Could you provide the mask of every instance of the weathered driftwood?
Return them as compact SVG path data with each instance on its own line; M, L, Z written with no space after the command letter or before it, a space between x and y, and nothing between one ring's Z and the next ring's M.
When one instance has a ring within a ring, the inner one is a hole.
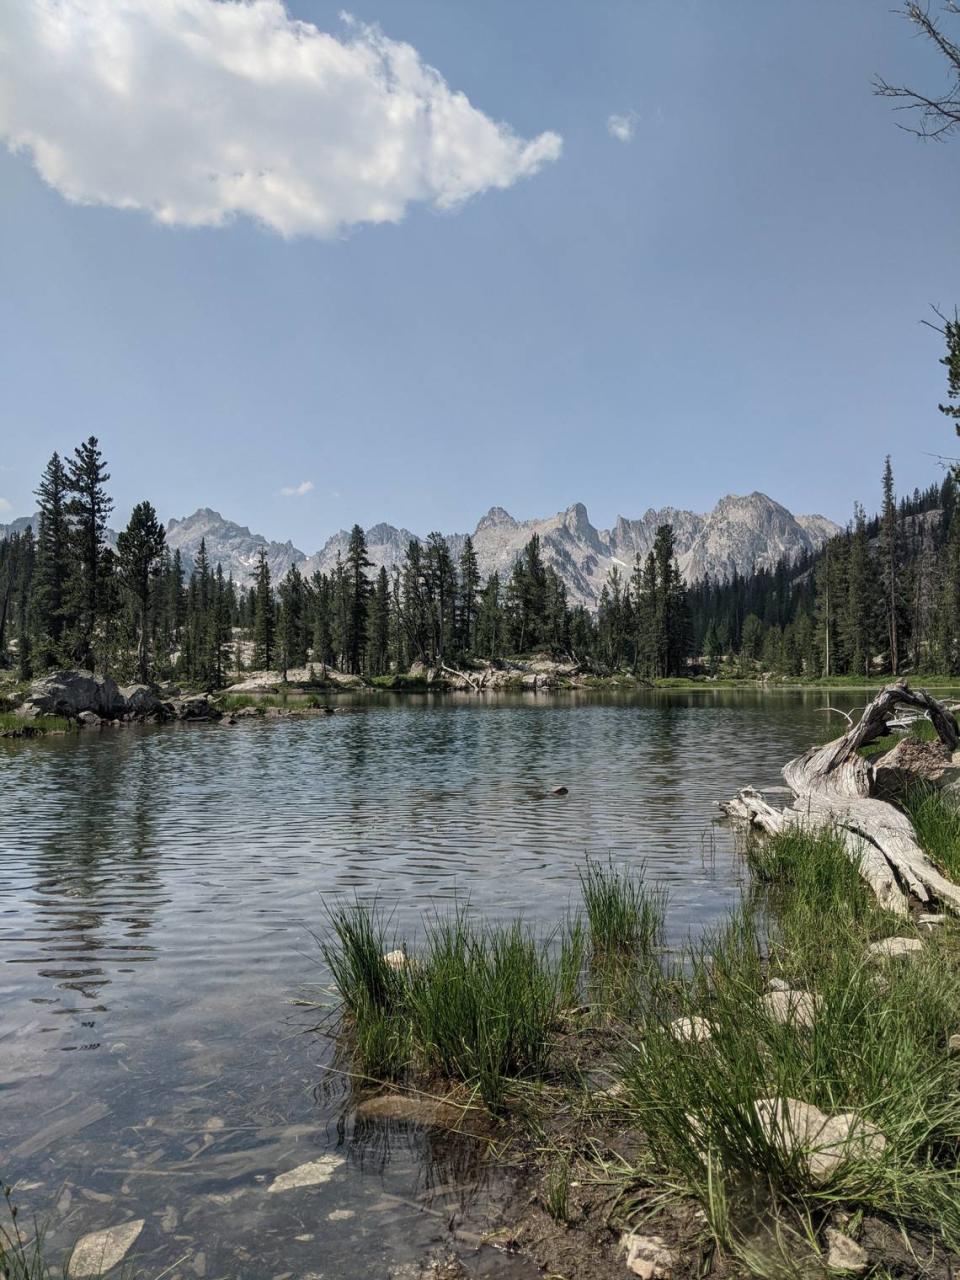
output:
M898 914L908 913L910 895L924 904L933 899L960 913L960 887L941 874L920 847L912 823L902 810L875 795L875 768L859 754L859 749L885 734L898 706L914 709L931 721L942 743L952 752L959 745L960 731L952 711L922 690L912 691L904 682L886 686L865 708L858 722L837 740L808 751L785 765L783 775L795 797L792 806L782 811L772 808L754 788L743 788L732 801L720 803L725 813L773 835L794 826L812 830L835 829L851 858L884 907Z

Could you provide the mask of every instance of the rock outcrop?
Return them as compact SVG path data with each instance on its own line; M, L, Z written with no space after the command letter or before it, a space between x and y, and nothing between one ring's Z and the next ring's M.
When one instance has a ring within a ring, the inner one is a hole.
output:
M112 679L99 680L91 672L68 670L53 673L34 682L18 710L18 714L26 718L35 718L41 715L56 715L76 719L83 712L92 712L103 718L114 719L125 713L126 705L120 690Z
M89 672L68 670L52 673L34 682L16 712L26 721L45 715L55 715L77 721L80 725L95 726L103 722L128 721L211 720L220 718L221 713L207 694L165 697L154 687L142 684L128 685L121 689L109 677L101 679Z

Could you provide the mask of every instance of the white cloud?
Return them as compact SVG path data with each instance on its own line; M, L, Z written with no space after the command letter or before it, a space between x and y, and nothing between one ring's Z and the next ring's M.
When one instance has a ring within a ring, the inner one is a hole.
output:
M309 480L305 480L297 485L291 486L285 486L280 489L281 496L303 496L315 489L313 482Z
M610 136L623 143L629 143L634 138L636 119L635 113L631 112L624 114L611 114L607 121L607 129Z
M0 513L9 513L12 509L12 503L7 499L3 497L0 497Z
M351 18L340 38L288 16L281 0L12 0L0 5L0 135L12 150L27 152L43 178L70 201L148 211L159 223L217 227L241 213L283 234L330 236L359 223L398 222L413 201L447 210L490 188L506 188L560 155L562 140L550 131L527 141L476 108L421 59L417 50Z

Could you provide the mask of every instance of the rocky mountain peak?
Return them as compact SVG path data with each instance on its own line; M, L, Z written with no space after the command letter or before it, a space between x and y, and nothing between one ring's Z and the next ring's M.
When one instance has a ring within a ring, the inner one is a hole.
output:
M487 530L494 529L517 528L519 523L502 507L493 505L476 525L475 535Z

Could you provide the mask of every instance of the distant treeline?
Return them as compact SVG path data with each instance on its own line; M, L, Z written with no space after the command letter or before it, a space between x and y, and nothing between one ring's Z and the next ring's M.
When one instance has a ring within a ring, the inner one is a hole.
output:
M187 578L179 550L171 552L153 506L138 502L114 549L106 541L107 520L113 506L105 486L110 477L96 438L90 437L65 461L54 453L39 483L37 528L0 540L0 662L16 666L22 680L66 664L143 680L172 676L209 687L221 687L246 667L287 671L312 664L375 677L405 671L418 662L430 667L474 660L498 661L508 655L542 649L601 671L629 670L643 677L681 675L692 650L687 592L677 567L671 526L659 527L650 554L638 560L628 580L614 569L602 591L598 614L568 603L566 584L544 559L538 535L533 536L504 580L496 572L483 583L470 537L455 562L441 533L410 542L400 566L373 573L362 528L353 526L346 553L330 571L305 578L295 566L274 584L263 550L250 588L236 584L209 560L204 542Z
M0 664L15 666L22 680L64 665L94 668L122 679L176 678L210 688L222 687L245 669L325 668L374 677L407 671L415 664L452 666L539 650L570 659L601 675L626 671L645 678L677 676L692 671L753 676L763 671L800 677L934 671L960 675L960 518L954 477L897 503L889 458L884 469L882 513L869 520L858 506L850 526L815 553L731 580L684 586L676 563L672 527L660 526L649 554L637 557L631 573L611 570L595 614L568 601L566 586L532 537L508 574L483 581L469 536L455 562L441 533L410 542L400 566L373 572L362 528L353 526L346 553L329 572L304 577L295 566L276 584L262 550L252 586L238 585L210 560L203 542L187 577L178 549L171 552L153 506L138 502L114 549L106 541L109 475L96 438L89 438L65 461L54 453L39 482L37 528L0 540Z
M957 484L951 472L939 483L897 502L889 458L882 474L882 513L868 520L859 505L848 528L802 559L720 583L705 580L689 590L694 648L709 669L752 675L759 670L795 676L901 674L907 671L960 674L960 523Z

